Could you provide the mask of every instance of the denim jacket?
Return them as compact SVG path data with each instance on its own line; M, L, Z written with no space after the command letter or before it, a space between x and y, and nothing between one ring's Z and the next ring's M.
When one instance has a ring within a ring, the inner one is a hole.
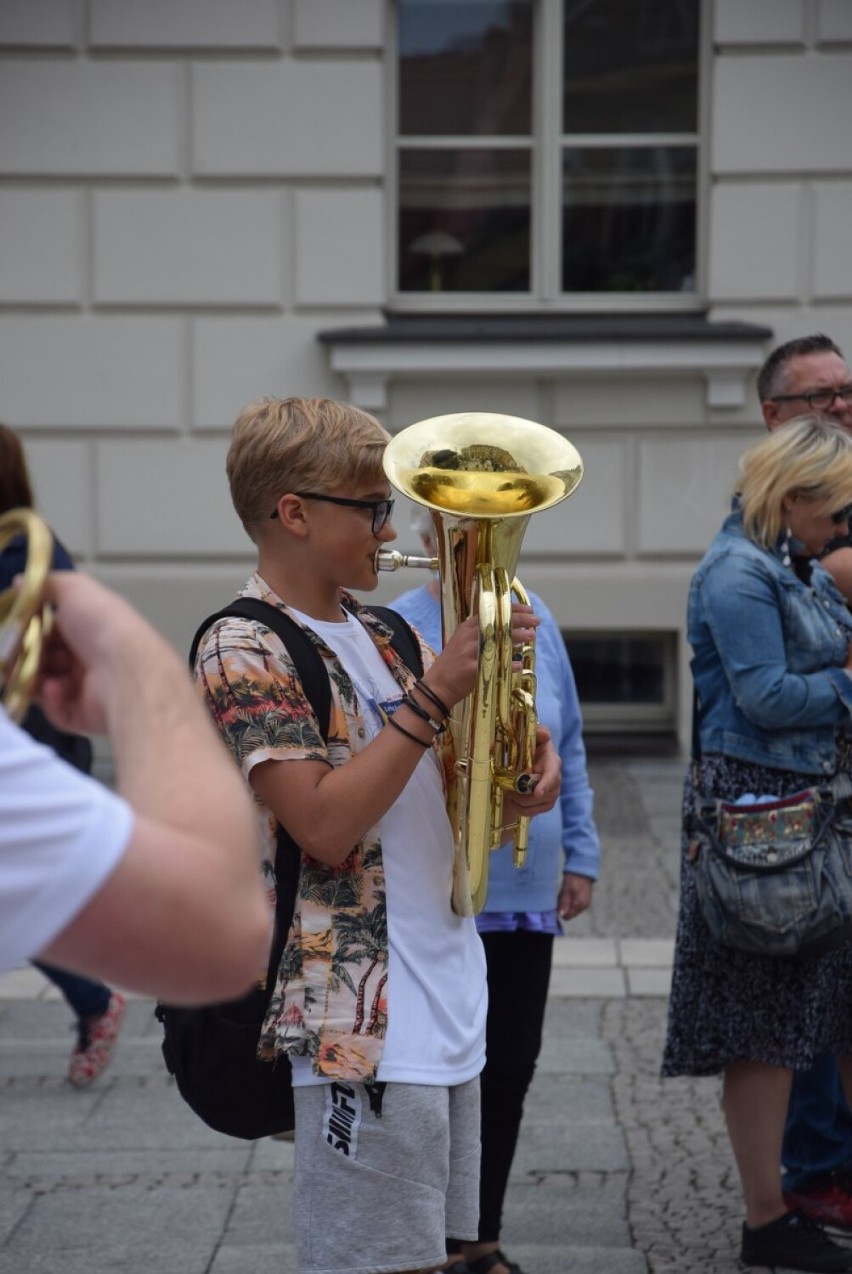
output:
M739 511L735 509L725 522L693 576L688 603L688 637L694 653L691 665L700 704L700 745L703 753L716 752L777 768L817 775L832 775L836 767L836 728L842 724L849 726L852 707L852 677L843 669L852 632L852 616L829 574L816 562L807 585L782 560L780 549L767 550L746 537Z

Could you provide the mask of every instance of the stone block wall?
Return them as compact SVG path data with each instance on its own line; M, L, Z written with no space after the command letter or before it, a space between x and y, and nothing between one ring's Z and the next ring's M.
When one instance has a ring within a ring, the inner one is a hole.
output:
M842 0L715 0L713 19L714 52L709 104L711 184L708 213L708 289L715 316L765 322L774 328L778 342L809 331L825 330L852 354L852 90L852 5Z
M260 394L347 394L316 334L331 327L379 323L392 289L389 260L392 67L388 46L393 0L3 0L0 4L0 417L24 434L42 509L81 562L126 594L182 647L200 615L227 599L250 567L251 547L231 510L223 473L228 427L243 404ZM617 349L606 367L568 374L414 376L389 384L384 418L392 428L443 411L493 408L546 421L567 432L586 458L587 477L576 497L529 527L529 584L547 596L560 620L576 630L664 628L681 634L686 582L718 519L742 449L761 433L756 403L713 398L696 368L657 378L621 365ZM704 0L709 37L704 123L706 166L701 228L708 317L768 325L778 341L812 330L828 330L852 355L852 3L848 0ZM404 583L394 576L381 582L385 601Z
M0 417L24 435L40 505L79 562L123 590L181 645L203 610L227 599L248 569L252 549L230 506L224 472L227 431L240 407L257 395L342 393L315 336L318 328L340 321L377 321L386 293L384 44L386 11L380 0L40 0L4 0L0 7Z

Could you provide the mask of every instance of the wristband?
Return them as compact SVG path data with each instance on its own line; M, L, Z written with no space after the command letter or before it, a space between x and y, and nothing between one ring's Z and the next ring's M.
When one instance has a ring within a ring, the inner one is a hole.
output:
M447 718L450 714L450 710L445 704L425 683L422 679L415 683L415 689L419 689L440 711L443 718Z
M389 716L387 720L392 727L412 741L420 745L422 748L427 749L431 747L431 741L424 741L406 729L395 720L395 716Z
M431 726L436 734L441 733L444 728L443 722L437 721L420 705L414 700L409 692L402 698L402 704L414 713L420 719Z

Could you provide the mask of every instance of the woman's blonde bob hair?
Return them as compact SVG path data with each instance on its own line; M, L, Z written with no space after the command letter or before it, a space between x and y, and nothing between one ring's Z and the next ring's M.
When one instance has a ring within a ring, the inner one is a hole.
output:
M327 492L345 484L355 488L383 476L382 459L390 435L375 418L355 406L326 398L289 398L285 399L267 398L253 402L243 409L233 427L226 465L233 505L251 539L258 543L269 524L270 516L282 495L299 491Z
M740 477L734 492L739 496L744 529L749 538L767 548L774 547L785 528L783 504L788 496L797 493L813 500L819 513L832 514L852 504L852 436L836 423L816 414L809 414L794 419L776 428L765 438L748 450L740 460Z

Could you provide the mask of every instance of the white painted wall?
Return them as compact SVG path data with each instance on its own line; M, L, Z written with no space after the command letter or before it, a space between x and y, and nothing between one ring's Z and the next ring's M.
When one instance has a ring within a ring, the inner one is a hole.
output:
M351 382L333 371L315 333L333 326L378 323L391 286L384 269L387 237L387 0L0 0L0 416L25 437L41 506L79 560L126 594L182 646L200 615L229 598L251 563L250 546L230 509L223 469L228 427L245 401L262 394L348 394ZM588 475L574 498L530 524L524 555L526 583L545 594L562 623L577 630L669 629L680 633L690 570L721 519L738 455L760 432L750 372L746 404L709 387L697 367L644 372L615 358L607 366L390 376L382 416L392 428L444 411L494 408L547 422L569 434L584 456ZM714 49L709 89L707 251L709 317L768 324L779 341L813 330L828 330L852 355L852 4L843 0L714 0L709 10ZM384 598L412 581L395 576L381 581Z

